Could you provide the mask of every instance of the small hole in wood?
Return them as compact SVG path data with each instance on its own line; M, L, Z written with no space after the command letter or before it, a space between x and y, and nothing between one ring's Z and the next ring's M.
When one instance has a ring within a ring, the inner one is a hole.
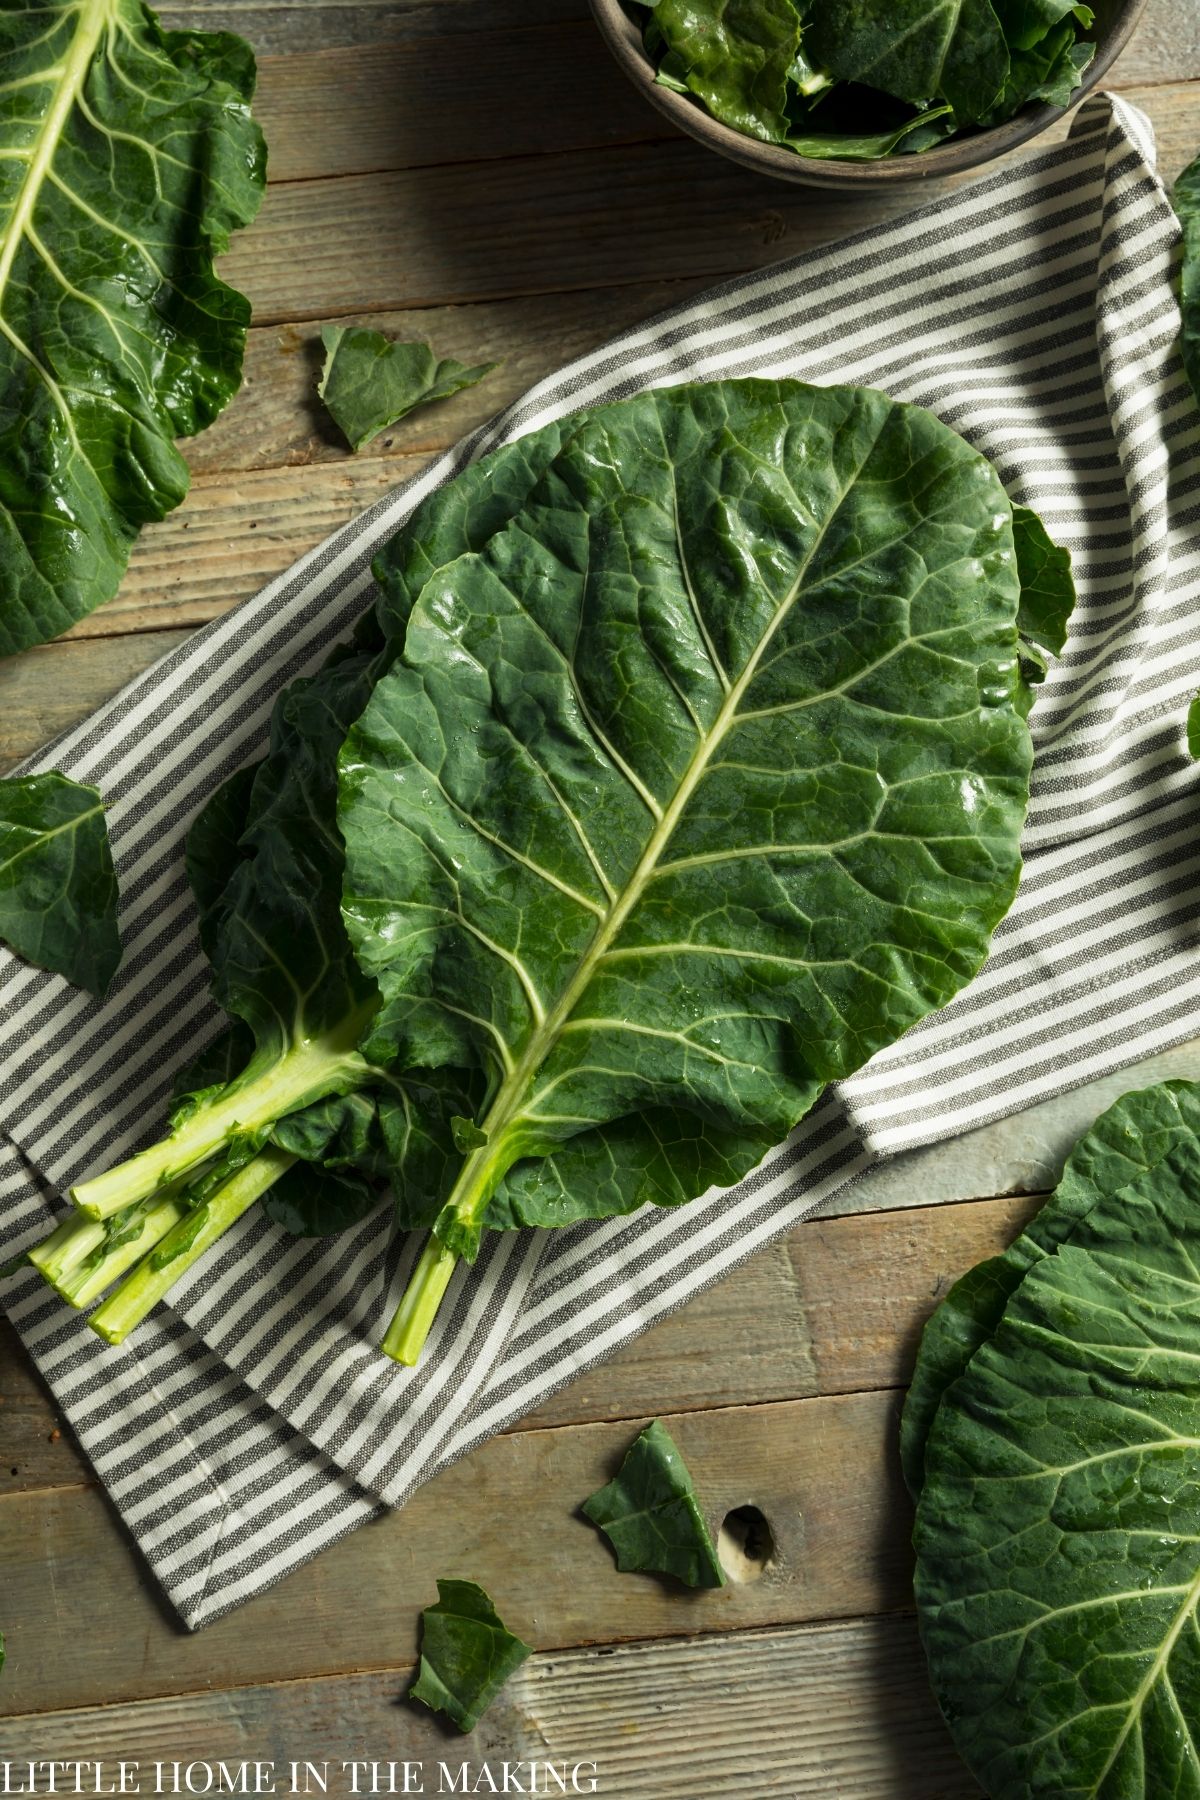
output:
M743 1584L757 1581L772 1564L775 1548L773 1536L764 1514L755 1506L747 1505L733 1509L727 1514L719 1530L717 1547L719 1560L730 1581Z

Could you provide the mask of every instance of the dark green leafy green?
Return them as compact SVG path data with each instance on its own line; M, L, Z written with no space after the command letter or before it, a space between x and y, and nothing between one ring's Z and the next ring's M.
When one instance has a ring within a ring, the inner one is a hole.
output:
M1200 695L1197 695L1190 704L1187 716L1186 735L1189 755L1195 760L1200 760Z
M892 130L869 136L854 136L844 133L790 132L786 139L787 145L803 157L830 160L868 160L880 158L903 146L904 141L912 136L953 120L953 109L946 103L913 115Z
M439 1602L424 1609L422 1616L421 1656L417 1676L408 1697L446 1715L464 1734L472 1730L509 1678L533 1652L531 1648L506 1629L484 1589L472 1581L438 1579Z
M1059 655L1065 644L1076 597L1072 575L1070 551L1054 543L1038 515L1026 506L1013 506L1013 526L1021 593L1018 615L1018 628L1024 645L1052 655Z
M234 1024L178 1078L168 1138L76 1193L87 1216L105 1219L147 1199L237 1145L273 1143L291 1155L390 1184L400 1225L430 1224L456 1158L448 1121L476 1108L475 1075L452 1070L391 1074L355 1054L355 1045L374 1004L373 987L354 966L339 912L343 849L336 828L336 755L349 720L362 705L376 665L395 653L369 615L319 674L287 689L275 706L270 753L259 765L237 772L214 794L188 834L188 871L198 905L200 937L214 970L214 991ZM402 631L410 591L439 566L478 544L518 506L561 440L558 426L525 443L504 448L422 503L380 562L381 614L391 631ZM280 1208L284 1222L313 1217L308 1200L302 1209ZM344 1193L332 1192L331 1216L344 1216ZM279 1170L289 1186L305 1178Z
M652 21L671 58L666 69L672 84L695 95L715 117L739 131L767 142L781 142L788 136L788 79L800 47L800 20L794 0L657 0Z
M377 1210L383 1199L383 1191L360 1177L341 1169L315 1166L310 1162L296 1162L262 1197L263 1209L272 1220L291 1235L304 1237L334 1235L357 1225Z
M0 781L0 938L20 955L101 997L106 991L120 962L121 950L117 919L118 888L99 791L52 772Z
M993 7L1003 27L1008 44L1015 50L1029 50L1038 45L1060 24L1079 24L1086 30L1094 24L1094 15L1091 8L1085 5L1073 4L1071 0L992 0Z
M251 221L263 194L266 154L248 109L256 72L248 46L226 33L164 32L141 0L48 0L0 11L0 322L0 656L55 637L115 592L138 530L180 504L188 485L188 469L174 442L208 425L239 387L249 302L216 277L212 264L234 229Z
M619 1570L649 1570L670 1575L692 1588L722 1587L726 1580L696 1495L694 1484L677 1446L661 1422L656 1420L641 1433L627 1453L617 1477L583 1503L582 1511L611 1541Z
M1172 203L1182 229L1182 253L1179 288L1182 325L1180 347L1185 370L1196 398L1200 402L1200 156L1178 176L1172 192Z
M1200 1428L1200 1139L1190 1130L1153 1166L1101 1194L1056 1249L1033 1263L1008 1299L998 1324L943 1396L928 1439L915 1534L917 1601L933 1686L959 1749L993 1800L1154 1800L1197 1793L1196 1721L1200 1714L1200 1490L1195 1479Z
M1001 124L1035 101L1067 106L1096 50L1078 35L1094 24L1090 9L1059 0L793 0L629 0L648 10L643 36L660 84L697 100L714 118L747 135L819 160L876 160L890 155L923 153L957 133Z
M1200 1136L1200 1091L1190 1082L1170 1082L1126 1095L1116 1102L1073 1147L1053 1196L1006 1251L979 1264L956 1282L931 1318L923 1334L901 1423L901 1457L907 1484L916 1498L924 1482L926 1444L939 1406L948 1388L964 1373L978 1348L993 1336L1008 1302L1030 1268L1071 1238L1079 1221L1087 1216L1099 1200L1112 1197L1168 1160L1175 1150Z
M934 96L948 100L961 124L979 121L995 100L1008 73L1009 55L1003 28L989 0L825 0L810 12L805 25L805 46L810 59L836 79L872 87L921 107Z
M438 360L428 343L392 341L376 330L325 325L321 330L326 356L317 391L335 422L356 452L378 433L420 407L448 397L475 384L499 366L496 362L467 367L452 358Z
M594 1156L645 1155L645 1132L627 1125L646 1107L692 1115L692 1145L716 1144L723 1168L749 1167L805 1113L825 1083L850 1071L971 976L1015 887L1030 747L1017 707L1017 574L1008 503L987 464L930 415L867 391L742 381L660 391L592 416L565 445L510 526L427 582L408 616L402 656L380 680L342 755L341 830L347 846L344 914L357 957L383 996L364 1053L406 1065L483 1068L490 1087L477 1121L488 1142L470 1153L435 1229L450 1249L473 1258L481 1231L511 1218L500 1184L526 1159L555 1156L588 1131Z
M1013 50L1009 71L996 99L980 121L984 125L1000 124L1034 101L1061 107L1068 105L1095 53L1095 44L1076 41L1074 20L1068 18L1031 50Z

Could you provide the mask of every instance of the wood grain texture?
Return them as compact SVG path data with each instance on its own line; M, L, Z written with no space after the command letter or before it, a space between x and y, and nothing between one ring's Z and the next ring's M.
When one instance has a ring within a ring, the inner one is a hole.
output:
M257 324L399 308L436 306L512 296L746 272L903 213L933 196L907 193L847 197L784 186L725 163L691 140L593 150L282 184L270 188L255 227L239 235L221 266L227 277L251 296ZM1129 89L1129 97L1150 114L1158 134L1161 167L1169 179L1196 149L1197 107L1187 83ZM382 220L403 220L403 230L380 230ZM1037 143L1042 147L1066 129L1059 125Z
M234 30L250 41L260 55L298 53L341 46L374 47L401 38L450 36L465 39L475 33L527 27L531 30L587 17L587 0L177 0L158 9L163 22L180 29Z
M81 1709L9 1720L6 1731L24 1756L115 1760L270 1760L283 1771L294 1758L332 1764L329 1794L347 1795L351 1778L339 1765L348 1757L425 1762L425 1791L436 1792L440 1760L456 1770L463 1761L596 1762L600 1793L635 1800L818 1800L972 1800L980 1791L956 1755L931 1697L913 1620L893 1616L826 1625L537 1655L519 1671L472 1734L453 1737L419 1707L397 1703L405 1678L394 1671L168 1698L119 1708Z
M140 636L121 636L104 640L102 650L84 641L66 640L33 649L16 658L0 659L0 771L37 750L51 746L55 738L87 716L158 659L183 642L190 632L166 630Z
M416 40L449 38L444 54L450 62L470 44L454 44L475 34L526 29L541 34L549 27L588 21L587 0L278 0L272 5L260 0L177 0L159 10L166 23L180 27L236 30L251 41L260 57L287 56L339 48L356 49ZM1200 18L1193 0L1153 0L1115 75L1124 84L1200 78ZM528 61L535 61L539 49L535 38ZM583 82L572 83L573 95Z
M358 47L262 59L255 110L269 145L269 175L272 182L550 153L565 149L674 137L674 130L639 96L600 45L590 19L513 30L472 32L469 37L422 37L374 45L368 57Z
M629 1423L584 1425L499 1436L419 1490L403 1511L362 1528L272 1589L192 1637L180 1633L134 1553L111 1527L104 1499L94 1487L44 1489L0 1497L0 1583L9 1656L0 1690L0 1715L120 1701L193 1689L412 1664L416 1611L434 1597L434 1577L462 1576L484 1583L505 1621L527 1641L548 1649L856 1616L906 1607L910 1598L909 1510L897 1459L898 1395L866 1394L684 1413L666 1420L691 1468L713 1527L732 1509L752 1503L763 1512L774 1535L775 1557L759 1581L696 1594L654 1577L620 1574L604 1541L578 1513L580 1502L614 1473L633 1435ZM120 1618L120 1630L104 1637L104 1654L85 1622ZM694 1400L708 1401L699 1370Z

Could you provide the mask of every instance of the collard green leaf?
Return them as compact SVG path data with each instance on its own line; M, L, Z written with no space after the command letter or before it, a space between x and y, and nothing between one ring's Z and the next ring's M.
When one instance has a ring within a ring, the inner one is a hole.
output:
M1009 71L1009 52L1003 29L990 0L826 0L813 11L805 30L805 45L814 62L840 80L875 87L920 107L937 98L948 100L961 124L981 120L997 98Z
M800 45L800 18L794 0L657 0L653 15L654 27L670 58L671 85L682 86L695 95L715 118L743 133L767 142L782 142L788 134L787 106L789 73L793 69Z
M1021 667L1032 705L1032 691L1048 675L1051 656L1058 654L1064 646L1076 597L1069 551L1054 543L1038 515L1030 509L1016 505L1013 510L1013 527L1021 594L1018 612L1018 628L1021 644Z
M1042 43L1055 28L1065 24L1074 38L1076 24L1088 30L1094 22L1093 12L1087 5L1074 4L1072 0L991 0L1009 44L1016 51L1029 50Z
M1190 704L1187 717L1186 736L1189 755L1195 760L1200 760L1200 695L1197 695Z
M239 863L246 857L240 842L250 816L254 783L260 764L251 764L236 771L210 795L188 830L185 853L186 871L198 911L201 940L207 950L212 941L211 926L220 915L220 903Z
M1031 1267L1007 1303L999 1327L944 1396L930 1434L915 1532L918 1608L933 1684L956 1744L993 1800L1153 1800L1198 1792L1200 1496L1195 1470L1200 1433L1200 1140L1193 1136L1114 1195L1102 1196L1058 1250Z
M1008 75L995 102L980 123L990 126L1005 122L1028 105L1038 101L1063 108L1069 104L1095 54L1096 44L1076 42L1075 21L1068 17L1030 50L1013 50Z
M1179 175L1172 191L1172 203L1182 229L1182 255L1180 279L1180 299L1182 326L1180 346L1183 363L1194 394L1200 403L1200 156Z
M321 329L326 356L317 391L336 424L356 451L380 432L418 408L450 396L481 381L498 366L497 362L467 367L452 358L438 360L428 343L391 341L382 333L369 329L326 326Z
M317 1167L313 1163L301 1161L293 1165L263 1197L262 1206L268 1216L292 1236L305 1237L334 1235L358 1225L378 1209L384 1197L382 1189L347 1170Z
M482 1067L490 1080L485 1146L470 1155L437 1232L458 1253L473 1256L491 1199L512 1166L649 1107L688 1111L754 1161L805 1112L826 1082L847 1073L971 977L1014 890L1030 751L1016 705L1017 578L1008 504L989 466L934 417L870 391L744 381L662 390L596 413L568 440L509 527L428 581L409 614L402 656L377 686L343 753L339 819L348 850L344 914L359 959L384 999L365 1053L400 1065Z
M929 148L944 135L934 128L941 124L953 129L954 110L946 103L917 113L897 127L887 132L858 136L835 132L823 133L794 129L788 135L786 143L801 156L826 160L876 160L886 156L903 146L906 139L915 134L921 134L922 147Z
M694 1484L677 1446L661 1422L656 1420L642 1432L628 1451L617 1477L583 1503L583 1512L611 1541L619 1570L649 1570L671 1575L692 1588L722 1587L726 1580L696 1495Z
M417 1677L408 1697L448 1717L464 1734L472 1730L509 1678L533 1652L531 1648L506 1629L484 1589L472 1581L438 1579L439 1601L423 1610L421 1654Z
M1125 1095L1104 1113L1072 1149L1055 1192L1009 1249L977 1266L954 1284L928 1323L922 1337L901 1423L901 1457L907 1485L915 1498L924 1482L926 1444L939 1406L948 1388L964 1373L978 1348L993 1336L1007 1303L1029 1269L1067 1240L1100 1199L1109 1199L1165 1163L1175 1150L1200 1138L1200 1088L1187 1082L1169 1082Z
M250 222L262 197L265 162L261 136L249 116L254 60L241 40L223 33L163 32L140 0L50 0L0 11L0 226L0 468L0 656L56 636L115 592L139 528L180 504L188 486L187 467L173 440L199 431L219 413L239 385L249 302L217 278L212 265L234 228Z
M20 955L101 997L106 991L120 962L121 948L117 920L118 888L99 791L52 772L0 781L0 938Z

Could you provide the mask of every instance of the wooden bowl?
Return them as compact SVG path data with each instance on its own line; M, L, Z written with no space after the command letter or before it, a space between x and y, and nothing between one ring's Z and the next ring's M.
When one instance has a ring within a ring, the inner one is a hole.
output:
M804 158L789 150L753 139L712 118L698 101L657 84L653 62L643 46L640 27L620 0L589 0L604 39L617 62L646 98L679 129L728 159L776 179L823 188L888 188L900 183L918 183L972 169L1001 156L1036 136L1069 110L1045 104L1032 105L1002 125L953 140L925 152L893 156L872 162L849 162ZM1091 0L1096 20L1090 34L1098 50L1070 104L1074 106L1098 84L1132 36L1147 0Z

